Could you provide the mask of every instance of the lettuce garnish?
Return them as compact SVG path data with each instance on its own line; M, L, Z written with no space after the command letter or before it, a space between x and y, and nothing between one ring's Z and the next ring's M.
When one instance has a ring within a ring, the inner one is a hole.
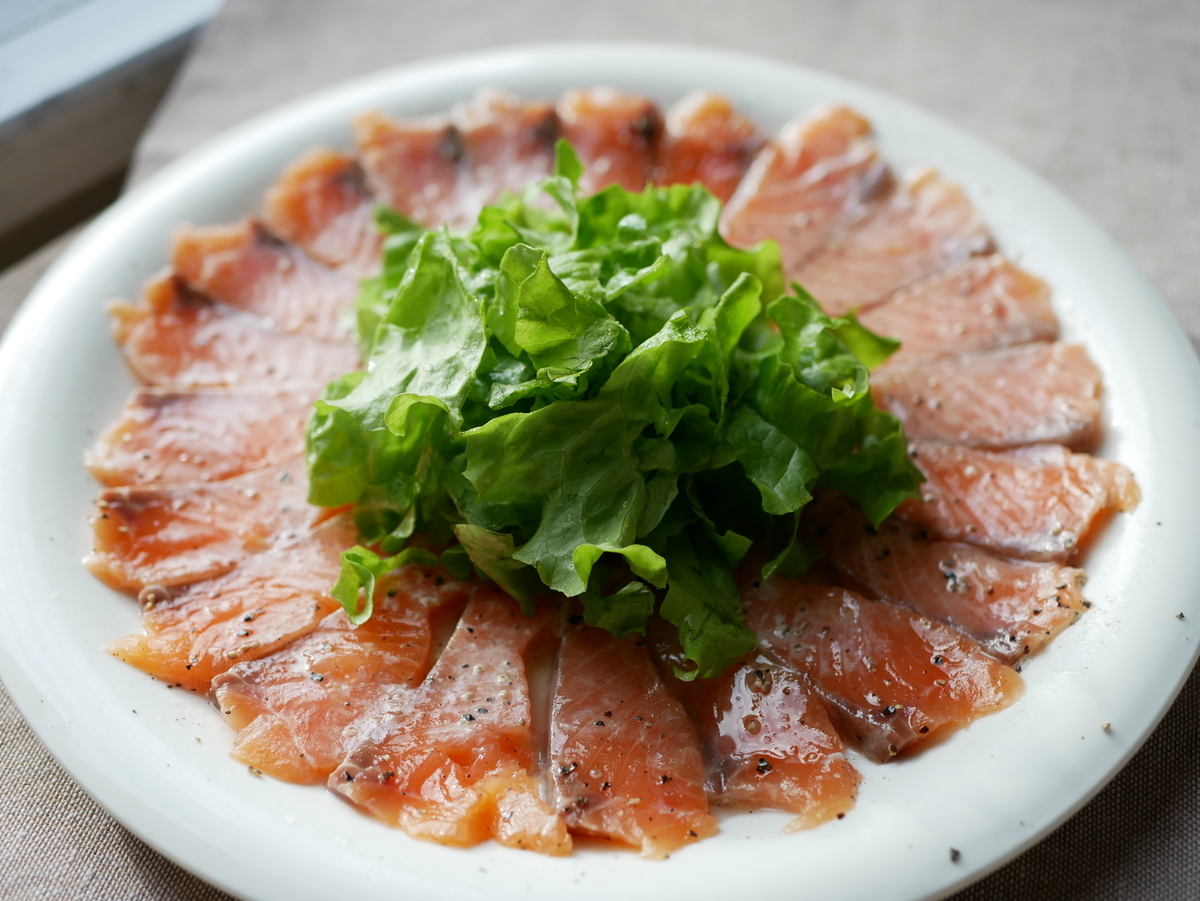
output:
M333 382L317 405L306 436L312 504L353 506L364 547L347 550L335 595L355 623L369 616L375 578L402 562L433 559L427 551L404 550L414 533L425 533L455 572L478 571L529 607L532 595L548 590L580 599L586 621L618 635L642 631L654 611L676 627L690 665L683 678L715 676L757 644L744 622L733 572L755 543L763 551L763 574L800 572L816 555L796 537L799 512L818 485L852 495L876 524L916 490L922 476L908 459L902 426L871 404L867 372L897 346L847 318L829 318L797 283L785 288L778 248L772 241L746 251L727 246L718 233L720 202L699 185L629 191L614 186L586 198L576 194L581 166L569 144L558 142L554 175L482 212L470 233L422 229L394 212L381 210L376 221L387 236L382 274L364 283L355 314L366 368Z

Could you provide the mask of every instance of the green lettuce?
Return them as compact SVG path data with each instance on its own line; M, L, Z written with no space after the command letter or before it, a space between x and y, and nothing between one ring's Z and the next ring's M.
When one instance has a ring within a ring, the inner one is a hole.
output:
M550 591L576 600L586 622L618 634L641 633L656 612L676 628L688 663L682 678L715 676L756 646L743 618L734 573L755 543L763 547L763 574L801 572L816 556L796 535L800 512L819 486L851 494L876 524L915 491L922 478L908 458L901 425L872 406L867 373L897 347L849 318L829 318L801 286L784 282L778 247L770 241L748 250L731 247L719 235L720 202L698 184L630 192L614 186L586 198L576 195L582 167L568 143L558 143L554 175L484 210L466 233L424 229L386 209L376 219L386 238L382 273L364 282L355 311L365 369L331 383L309 423L307 449L312 503L353 507L364 546L346 551L334 594L356 623L370 615L375 579L400 563L438 560L430 552L403 549L417 531L446 548L439 559L461 577L473 571L494 581L531 611L534 596Z

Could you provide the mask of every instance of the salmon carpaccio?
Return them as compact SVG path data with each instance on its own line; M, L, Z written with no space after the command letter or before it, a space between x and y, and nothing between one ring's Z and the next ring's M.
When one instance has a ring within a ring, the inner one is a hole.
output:
M262 212L230 225L183 226L175 233L168 270L148 282L141 301L112 304L114 337L140 386L85 456L103 490L94 508L91 570L110 586L139 598L145 631L110 643L110 652L171 686L208 694L234 732L232 756L254 770L291 783L321 784L363 811L418 838L464 848L486 840L547 854L568 854L577 835L664 857L718 831L710 805L788 810L794 830L852 815L862 766L909 754L1014 702L1023 688L1017 670L1087 609L1080 558L1111 515L1137 505L1138 487L1126 467L1085 454L1100 440L1101 374L1083 347L1062 343L1047 284L1001 256L966 190L930 170L892 171L863 116L845 107L818 107L769 137L723 96L697 90L663 110L651 97L597 85L568 92L554 102L485 89L443 115L416 118L370 111L357 119L353 149L315 148L291 165L267 194ZM356 626L331 595L343 551L359 539L351 514L306 504L304 424L323 386L361 364L346 328L360 279L379 272L384 240L374 225L380 205L429 227L470 225L483 208L551 173L557 138L569 139L584 165L583 192L699 182L726 202L720 229L735 247L776 240L787 278L798 280L832 316L857 311L862 324L903 344L871 377L875 403L905 423L912 457L927 478L921 493L875 527L848 497L821 490L803 513L798 534L825 557L803 581L739 573L745 618L760 646L714 679L691 681L676 638L653 616L649 636L615 637L572 616L566 599L542 597L531 616L493 585L410 564L378 579L372 618Z
M541 797L539 784L532 772L535 763L534 718L525 664L539 638L543 638L556 618L549 608L527 618L515 602L492 585L476 586L454 634L423 685L402 700L329 777L330 788L372 815L419 838L457 846L471 846L490 837L504 845L558 855L570 852L571 840L564 822Z

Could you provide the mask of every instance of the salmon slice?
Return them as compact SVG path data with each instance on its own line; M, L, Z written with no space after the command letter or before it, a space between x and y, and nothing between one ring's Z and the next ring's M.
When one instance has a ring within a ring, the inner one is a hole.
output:
M326 342L269 328L257 317L216 303L185 286L181 279L169 274L149 282L141 305L119 300L110 305L115 339L134 375L147 384L175 388L235 386L277 388L301 385L313 387L314 397L331 380L359 367L357 348L346 342Z
M760 648L803 673L827 702L828 709L844 739L874 761L883 762L1012 704L1023 690L1020 675L987 655L977 644L944 625L900 607L867 599L845 589L810 585L778 577L752 583L743 590L748 625L759 636Z
M429 228L445 223L458 227L473 223L483 206L496 200L506 191L518 192L526 185L551 173L554 142L558 135L558 121L553 105L538 101L522 101L501 91L483 90L469 103L456 105L448 119L394 120L376 112L364 115L356 122L356 134L370 187L382 201Z
M251 219L233 225L177 228L173 239L172 264L177 274L197 291L230 306L254 314L283 331L328 341L346 341L350 338L339 320L353 304L358 288L356 281L310 258L298 248L275 237L257 220Z
M735 110L726 97L703 91L694 91L675 103L667 112L664 132L659 147L654 182L661 185L701 183L724 203L731 198L764 142L753 122Z
M961 188L942 179L930 169L911 174L886 200L839 235L832 242L795 270L787 268L787 274L801 283L830 315L840 316L855 308L868 306L930 274L978 254L990 253L994 245L985 224Z
M177 589L150 586L138 596L143 606L144 635L131 635L107 645L106 651L162 681L197 692L208 692L212 678L239 662L266 656L315 629L319 622L340 606L328 593L340 573L340 553L354 544L358 533L351 516L343 514L304 534L260 554L249 556L235 569L218 578Z
M675 637L658 621L652 621L650 632L655 659L668 686L684 704L695 724L708 771L706 790L711 803L748 805L785 810L799 815L784 829L788 832L814 827L848 812L854 805L859 775L846 758L844 744L834 728L822 701L795 671L762 657L734 665L718 677L685 682L675 676L676 668L686 670L689 666Z
M405 705L407 698L429 669L436 620L460 614L466 602L465 587L441 570L409 565L379 580L373 617L355 628L341 609L327 616L314 631L269 656L238 664L213 680L213 697L227 724L237 731L232 757L267 774L291 783L310 784L321 783L371 730L375 717Z
M918 441L909 450L926 478L919 500L906 500L895 512L900 518L920 524L936 537L973 544L1023 559L1066 561L1076 552L1100 515L1109 509L1133 510L1141 497L1130 470L1118 463L1068 451L1060 445L1037 445L1000 453L938 442Z
M890 190L891 176L870 136L871 124L846 107L821 108L789 124L758 154L723 212L722 229L729 243L746 248L768 238L779 243L785 274L791 278L848 223L855 221L881 202Z
M1080 593L1087 575L1081 570L1054 563L1012 561L968 544L935 540L921 527L889 518L876 531L856 507L835 494L821 495L805 512L805 536L824 552L829 563L858 588L948 624L974 639L996 658L1010 664L1041 650L1090 605Z
M1043 281L1019 269L999 255L974 258L950 267L896 293L886 301L863 310L858 320L875 333L900 339L902 345L883 365L893 367L941 356L1058 339L1058 323L1050 304L1050 290Z
M1093 445L1099 435L1101 374L1082 346L1040 342L1016 347L978 352L891 368L875 374L870 381L875 405L900 419L910 439L933 439L995 449L1038 443L1059 443L1080 451Z
M644 857L662 858L686 844L716 833L718 825L709 812L704 788L705 769L694 727L679 701L670 694L652 661L646 641L632 634L618 640L605 630L578 625L567 628L560 652L550 723L550 767L556 804L573 832L597 836L640 848Z
M586 170L579 185L582 193L590 194L615 183L628 191L642 191L651 174L662 129L662 117L655 103L646 97L624 93L608 87L594 87L567 91L556 105L562 137L571 142Z
M259 553L281 541L289 541L327 515L325 510L306 504L307 482L303 456L274 467L256 470L224 481L115 488L102 491L91 519L94 535L92 553L83 561L91 573L115 589L136 593L151 585L171 588L221 576L235 567L249 555Z
M381 264L382 238L374 226L374 200L361 165L351 156L326 149L314 149L286 169L281 178L268 192L266 198L267 220L273 231L302 249L312 258L356 277L374 274Z
M109 487L157 483L223 480L300 454L304 451L304 435L315 392L198 390L192 391L152 388L133 391L119 416L85 454L85 464L100 483Z
M540 797L539 783L530 773L535 763L532 707L524 660L538 640L551 630L556 618L548 608L531 618L523 615L515 602L490 584L473 586L469 602L450 641L424 682L329 776L328 787L389 825L397 826L417 838L460 847L471 846L491 838L504 845L557 855L569 853L572 844L565 823Z

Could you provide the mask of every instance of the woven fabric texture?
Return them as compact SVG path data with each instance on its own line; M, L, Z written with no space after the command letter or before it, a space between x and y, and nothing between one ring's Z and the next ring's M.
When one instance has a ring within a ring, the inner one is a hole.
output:
M754 0L738 3L639 0L571 5L545 0L460 0L400 4L387 0L226 0L144 139L132 177L138 181L220 131L279 103L355 75L428 57L499 45L565 39L639 39L698 44L756 53L829 71L875 86L927 108L999 147L1047 178L1113 236L1161 291L1196 346L1200 347L1200 167L1200 7L1192 1L992 0L967 4L922 0ZM1200 757L1193 748L1200 729L1200 677L1193 677L1154 734L1125 770L1075 817L1023 855L956 896L956 901L1115 901L1119 899L1200 897ZM161 857L113 821L84 794L45 752L4 693L0 693L0 762L8 776L0 790L0 899L160 899L208 901L227 897ZM0 325L38 274L55 254L53 248L0 278Z

